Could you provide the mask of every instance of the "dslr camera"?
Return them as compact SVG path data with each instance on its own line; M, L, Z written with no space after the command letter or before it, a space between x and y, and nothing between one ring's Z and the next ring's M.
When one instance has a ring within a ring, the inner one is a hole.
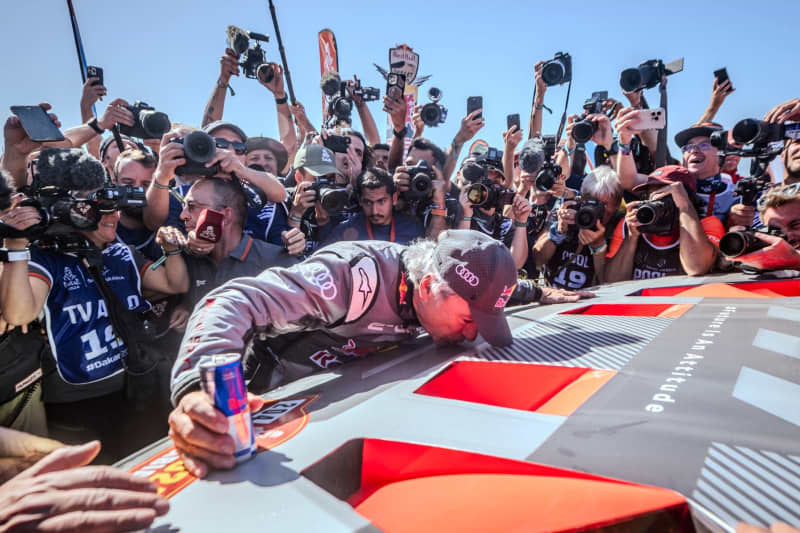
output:
M432 182L434 178L434 174L433 170L425 160L419 160L415 166L408 168L408 173L410 177L409 190L405 192L406 198L412 201L430 198L432 194Z
M421 117L425 125L429 127L435 127L445 122L447 115L447 108L437 102L441 101L442 91L435 87L431 87L428 92L428 96L431 102L424 105L420 111Z
M473 207L480 207L484 209L489 209L494 208L500 213L506 205L512 205L516 193L493 180L488 177L477 183L473 183L468 186L466 190L467 197Z
M642 233L665 235L670 234L674 229L677 218L677 210L671 195L655 200L643 202L636 211L636 220L642 224L638 229Z
M774 142L781 142L787 139L796 139L800 138L800 123L780 124L771 123L756 119L745 119L736 123L732 131L732 137L737 143L745 145L764 146L768 145Z
M584 143L588 142L597 130L597 123L586 118L590 115L602 113L603 109L603 102L608 99L608 91L593 92L591 97L585 101L583 106L584 112L573 125L572 130L572 137L578 143Z
M274 79L275 73L274 69L266 62L266 54L260 43L270 41L267 35L254 32L249 32L231 24L227 29L228 46L238 54L242 59L240 66L246 78L257 79L264 83L269 83ZM250 40L255 41L255 46L250 47Z
M315 178L314 182L308 188L308 190L314 190L316 194L316 201L319 201L322 206L329 215L333 215L342 211L346 206L349 199L349 195L345 187L336 183L334 180L326 176L320 176Z
M545 160L540 170L538 172L534 184L537 189L541 191L550 191L562 172L561 167L554 162L554 158L556 147L556 140L555 135L541 136L544 143L544 152Z
M642 63L637 67L623 70L620 75L620 85L623 90L627 92L632 92L641 89L647 89L652 88L659 84L663 75L671 75L683 70L683 65L684 59L680 58L669 63L665 64L662 60L658 59L649 60Z
M207 133L201 130L197 130L189 133L183 138L174 139L172 142L183 144L186 163L176 168L175 173L180 176L186 175L193 176L214 176L218 171L218 165L207 167L205 164L212 160L216 152L216 141Z
M727 233L720 239L719 246L720 251L728 258L732 258L751 253L766 247L771 244L757 238L755 234L759 233L777 236L785 239L785 237L778 228L764 228L757 230L732 231Z
M165 113L157 111L151 106L144 102L137 101L131 106L125 106L133 114L134 120L133 126L129 126L120 123L119 126L120 133L132 137L143 139L160 139L170 129L171 125L169 118Z
M571 57L568 53L558 52L553 59L548 61L543 65L542 72L542 78L547 86L561 85L571 81L572 70Z
M597 222L602 220L605 213L605 204L600 200L592 198L584 199L577 197L576 203L568 207L576 211L575 220L576 224L579 229L588 229L597 230Z

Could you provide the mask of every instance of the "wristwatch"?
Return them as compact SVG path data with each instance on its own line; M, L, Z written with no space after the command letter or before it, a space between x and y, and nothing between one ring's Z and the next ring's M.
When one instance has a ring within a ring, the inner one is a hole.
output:
M618 142L617 144L619 152L623 154L621 155L627 156L631 154L631 147L630 143L624 143Z
M103 134L105 130L104 130L99 126L97 118L95 117L88 122L87 125L98 134L101 135Z
M29 261L31 257L29 249L0 249L0 262L8 262Z

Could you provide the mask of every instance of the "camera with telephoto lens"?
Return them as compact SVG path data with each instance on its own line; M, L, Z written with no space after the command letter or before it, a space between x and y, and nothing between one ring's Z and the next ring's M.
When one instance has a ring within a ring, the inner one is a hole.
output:
M133 114L134 120L133 126L128 126L119 122L119 129L121 134L142 139L160 139L170 129L171 125L169 118L165 113L157 111L146 103L137 100L132 106L125 106Z
M345 187L336 183L335 180L326 176L318 176L307 190L312 190L316 192L316 197L315 201L319 201L323 208L329 215L333 215L344 210L349 201L349 195Z
M767 145L774 142L784 141L786 139L796 139L800 138L800 123L781 124L768 122L756 119L745 119L736 123L732 131L732 136L735 142L744 145Z
M719 241L719 250L727 257L732 258L751 253L771 245L772 244L756 237L756 233L777 236L783 238L785 237L778 228L762 228L764 229L752 230L732 231L725 234Z
M546 62L542 68L542 79L547 86L561 85L570 81L572 72L571 57L568 53L558 52L553 59Z
M201 130L196 130L189 133L183 138L174 139L172 142L183 144L184 152L186 163L180 166L175 169L175 174L181 176L185 175L192 176L212 176L218 173L218 165L213 165L207 168L206 164L213 159L216 153L216 141L207 133Z
M576 224L579 229L588 229L597 230L597 222L602 220L605 213L605 204L600 200L592 198L582 199L577 196L576 202L568 207L568 208L576 211L575 220Z
M495 208L498 212L502 211L505 206L513 203L515 193L512 189L507 189L501 184L491 179L487 178L479 182L468 185L466 189L466 196L473 207L479 207L485 209Z
M432 193L432 182L434 178L434 172L426 160L420 160L406 171L410 175L409 190L404 193L409 200L419 200L431 197Z
M420 112L421 117L425 125L431 127L435 127L445 122L447 115L447 108L437 102L441 101L442 91L435 87L431 87L428 92L428 96L431 102L424 105Z
M274 68L266 61L266 54L259 42L269 42L269 38L267 35L254 32L249 32L238 27L231 25L227 28L228 46L242 58L240 66L246 78L257 79L264 83L269 83L274 79L275 73ZM251 38L255 42L255 46L251 48L250 43Z
M620 75L620 85L623 90L627 92L632 92L641 89L647 89L652 88L660 83L662 76L674 74L683 70L683 58L671 62L666 64L661 60L654 59L643 62L637 67L623 70Z
M552 189L562 172L561 166L555 163L553 159L555 154L556 146L556 142L555 135L541 136L544 143L544 152L545 160L537 174L534 184L537 190L543 191L548 191Z
M677 218L677 210L671 195L656 200L646 201L639 206L636 212L636 219L642 225L637 228L642 233L664 235L670 234L674 229Z
M598 92L593 92L591 97L585 101L583 106L584 112L572 126L572 137L578 143L585 143L589 141L596 131L598 126L596 122L586 119L589 115L602 113L603 109L603 103L608 97L608 91L600 91Z
M86 200L95 202L101 214L112 213L116 211L132 208L144 208L147 204L145 190L141 187L136 187L128 185L107 186L102 189L88 194Z

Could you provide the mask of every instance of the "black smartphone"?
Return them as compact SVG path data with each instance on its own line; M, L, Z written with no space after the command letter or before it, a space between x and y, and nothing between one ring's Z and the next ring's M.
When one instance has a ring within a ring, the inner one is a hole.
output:
M512 126L516 126L519 131L521 129L520 124L520 115L518 114L510 114L508 115L507 116L507 130L510 130Z
M324 140L324 146L334 152L343 153L347 152L347 150L351 142L350 136L343 136L339 135L331 134Z
M720 85L726 81L729 81L729 77L727 71L728 70L724 67L715 71L714 72L714 76L718 81L718 85ZM731 84L731 88L726 92L731 92L733 89Z
M405 75L401 73L389 73L387 76L387 86L386 93L390 98L402 100L405 87Z
M63 141L64 137L56 125L41 106L11 106L10 109L12 113L18 117L23 128L31 140L39 142L56 141Z
M482 109L483 105L482 96L470 96L467 100L467 113L468 115L472 112L478 109ZM482 113L476 116L475 118L478 119L482 118Z
M103 70L101 67L93 66L87 66L87 78L95 77L99 79L91 83L92 86L100 85L104 85Z

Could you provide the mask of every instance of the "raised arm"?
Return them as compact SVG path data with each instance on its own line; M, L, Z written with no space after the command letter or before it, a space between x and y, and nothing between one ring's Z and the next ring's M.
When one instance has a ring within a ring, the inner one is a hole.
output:
M202 127L210 123L222 119L228 83L232 75L239 75L238 55L231 48L226 48L225 53L220 59L220 74L204 111L202 122Z

